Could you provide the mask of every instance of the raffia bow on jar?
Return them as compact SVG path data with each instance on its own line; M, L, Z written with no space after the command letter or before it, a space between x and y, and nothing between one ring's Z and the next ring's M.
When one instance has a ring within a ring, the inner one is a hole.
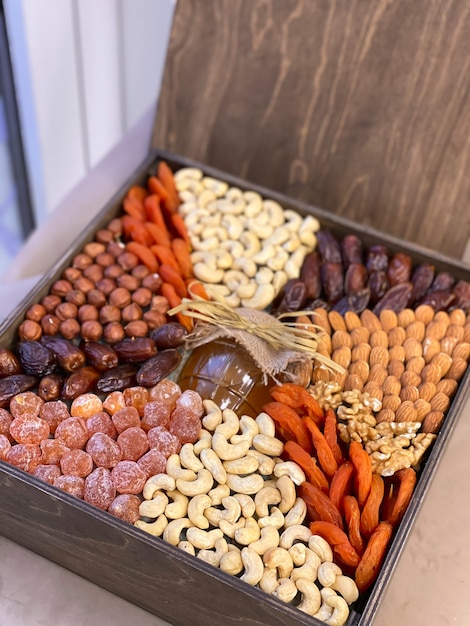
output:
M184 299L180 305L168 312L172 314L180 312L196 320L195 328L185 339L186 347L191 351L180 373L178 383L182 389L193 389L205 398L210 398L222 408L230 408L240 414L257 415L262 409L263 405L272 400L269 390L273 385L288 381L307 386L310 382L315 360L320 366L343 373L343 368L316 350L323 330L317 326L291 320L310 313L305 311L293 312L275 317L264 311L230 307L216 294L211 294L212 300L205 300L197 296L192 299Z

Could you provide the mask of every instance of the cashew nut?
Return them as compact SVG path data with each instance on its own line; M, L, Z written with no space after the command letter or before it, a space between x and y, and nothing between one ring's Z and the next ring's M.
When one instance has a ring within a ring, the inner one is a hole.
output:
M245 527L246 520L244 517L240 517L237 522L231 522L227 520L221 519L219 523L219 527L225 535L232 539L234 538L237 531Z
M209 189L213 192L215 196L219 197L224 195L228 189L228 183L207 176L203 178L202 183L205 188Z
M333 562L333 555L332 548L324 538L318 535L312 535L308 541L308 547L319 556L322 562Z
M253 297L248 299L242 299L242 303L243 307L261 310L265 308L274 300L275 294L274 287L270 284L263 284L258 286L255 293Z
M173 454L168 457L166 466L166 470L167 474L176 480L181 479L185 481L194 481L196 478L196 473L189 469L185 469L181 468L180 456L177 454Z
M299 542L292 545L293 546L287 549L292 558L295 567L301 566L305 563L307 555L307 548L304 544Z
M294 505L285 517L284 524L286 528L297 525L301 525L306 517L307 509L305 501L301 498L297 498Z
M320 583L323 587L333 587L337 576L342 574L342 570L334 563L330 562L323 562L318 568L318 579Z
M225 572L230 574L235 575L239 574L243 569L243 563L241 557L241 550L228 550L221 558L219 564L220 569Z
M188 504L187 515L188 517L194 525L202 529L207 529L209 526L209 521L205 514L205 512L212 504L210 496L206 494L200 494L193 497Z
M284 525L284 514L280 511L278 507L274 506L273 505L270 515L265 516L258 519L258 523L261 529L267 526L272 526L278 529Z
M274 547L263 554L263 562L267 567L277 569L280 578L288 578L293 570L293 564L292 557L286 549L279 547Z
M247 456L252 456L257 459L258 463L258 473L264 476L271 476L274 470L275 462L272 458L258 451L250 448L247 452Z
M214 526L219 526L221 520L225 520L233 523L237 521L241 513L241 506L237 499L231 495L222 499L223 510L210 506L203 512L208 521Z
M307 526L300 525L296 525L285 529L282 533L280 539L280 547L287 549L291 548L296 541L307 543L310 537L311 537L311 533Z
M224 436L228 440L239 431L240 421L237 415L233 410L229 409L224 409L222 412L222 423L217 426L214 433L218 433Z
M221 222L226 229L229 236L231 240L238 240L243 232L244 228L242 220L238 217L234 215L224 215Z
M336 593L330 588L321 588L320 592L322 600L322 603L319 610L312 616L319 620L324 622L332 616L333 608L327 602L330 597L336 596Z
M257 522L254 518L246 518L244 527L240 528L235 531L234 537L237 543L241 545L248 545L256 541L260 538L260 530L259 526Z
M281 494L279 490L275 488L271 487L263 487L255 496L256 513L260 519L261 518L269 515L270 513L268 506L278 504L281 500Z
M233 269L225 272L223 279L223 283L229 288L231 292L236 292L241 285L245 285L249 284L249 278L243 272L238 270Z
M241 432L241 434L235 434L229 438L232 444L236 444L245 441L249 441L251 446L254 436L258 434L259 430L258 426L255 420L251 417L247 415L241 415L239 422L239 429Z
M359 596L359 592L356 584L354 580L348 576L338 574L334 583L331 588L340 593L347 603L351 604L357 600Z
M349 608L347 602L341 597L336 595L329 597L326 601L329 605L333 607L333 611L331 617L325 621L328 626L343 626L346 622L349 616Z
M157 491L151 500L145 500L140 504L139 509L139 513L141 517L156 518L163 514L168 503L168 498L162 491Z
M179 185L184 182L187 182L187 179L191 180L200 181L203 176L203 172L199 168L189 167L185 167L178 170L174 173L175 182L179 191Z
M283 601L287 603L291 602L297 594L298 590L296 586L295 582L290 579L286 578L281 578L277 587L273 593L274 596Z
M259 464L256 458L250 455L247 455L239 459L235 459L230 461L224 461L223 466L228 473L233 474L249 474L255 472L258 468Z
M213 551L209 549L204 549L200 550L197 556L200 559L216 567L219 567L221 559L224 554L228 553L228 547L227 542L223 537L216 540Z
M264 284L271 284L273 279L274 274L272 270L267 266L263 266L254 275L256 283L259 285Z
M181 479L176 479L176 486L179 491L185 495L191 497L201 494L207 494L213 486L214 481L211 472L204 468L203 468L198 471L196 480L188 481Z
M162 513L154 522L148 523L141 520L137 520L133 525L156 537L160 537L164 531L167 526L168 522L167 518Z
M267 526L261 529L261 533L259 539L250 543L249 547L262 556L266 551L279 545L279 533L277 529L271 526Z
M287 251L281 247L277 246L275 248L275 255L269 259L268 259L267 263L267 267L274 272L283 271L284 266L285 266L289 259L289 255Z
M320 608L322 599L320 591L313 581L304 578L299 578L296 582L297 589L302 593L302 599L297 608L302 611L310 615L314 615Z
M289 209L284 211L285 226L289 231L293 232L297 232L300 230L303 221L301 215L295 211Z
M247 258L251 258L255 256L259 252L261 248L261 244L259 238L253 232L245 230L242 234L240 238L241 244L245 247L244 256Z
M265 412L260 412L255 420L260 434L265 435L271 437L275 437L275 423L269 414Z
M193 271L196 278L205 283L219 283L222 281L224 274L224 269L214 269L203 263L200 262L193 265ZM197 244L197 248L193 241L193 246L197 249L201 249L202 244ZM211 241L212 239L218 242L218 240L214 237L206 241Z
M177 544L177 547L187 553L193 555L191 556L195 556L196 552L194 547L189 541L185 540L181 541Z
M226 470L219 457L213 449L209 448L206 448L201 451L200 455L200 459L204 467L210 472L217 483L221 484L225 484L227 479L227 474Z
M187 540L191 543L198 549L209 549L214 548L216 540L223 537L223 532L219 529L214 529L209 531L203 530L192 525L187 528L186 534Z
M292 461L283 461L276 464L273 471L275 477L279 478L284 475L288 475L289 477L295 485L299 486L306 481L305 474L298 464Z
M175 479L167 474L162 473L153 476L146 481L143 491L143 495L146 500L151 500L158 491L162 490L167 491L171 491L175 489Z
M253 439L253 447L260 452L269 456L274 457L278 457L282 452L284 448L283 442L275 437L263 434L257 434Z
M281 226L285 220L283 207L275 201L270 199L265 199L263 202L263 207L268 216L268 220L271 225L275 227Z
M245 494L238 494L238 493L233 496L239 503L241 507L241 513L245 518L252 517L255 513L256 508L254 500L249 495Z
M250 448L250 442L244 440L237 444L233 444L229 443L224 435L216 430L212 438L212 447L219 459L226 460L234 460L245 456Z
M229 487L225 484L220 484L214 488L209 491L208 494L211 498L212 504L214 506L219 506L222 502L223 498L230 496L230 491Z
M277 295L285 285L287 283L288 279L287 274L282 270L278 270L280 271L276 271L273 278L272 285L276 294Z
M312 581L316 581L318 574L318 569L321 564L320 557L308 548L306 550L306 556L304 564L299 567L296 567L292 572L290 577L294 582L301 578L305 578Z
M265 567L261 580L259 582L259 587L267 593L272 594L278 586L278 580L277 571L275 568L271 568Z
M194 447L192 443L185 443L181 448L179 453L181 464L186 468L196 472L204 466L196 456L194 452Z
M256 585L261 580L264 570L263 562L260 556L253 550L248 547L246 547L241 550L241 557L245 570L244 574L241 577L242 580L251 585Z
M209 399L205 399L203 402L203 407L207 414L202 418L202 423L205 428L209 431L214 431L218 425L222 423L222 411L216 403Z
M234 259L233 266L233 270L239 270L243 272L246 277L252 278L256 275L257 271L257 266L253 259L247 256L243 256L236 259Z
M188 504L189 502L188 498L177 490L167 492L167 497L173 501L173 502L167 505L165 509L165 514L167 518L172 519L178 519L187 515Z
M287 474L278 478L276 482L277 489L280 491L282 498L279 504L279 508L282 513L286 513L290 511L293 507L295 503L296 499L296 491L295 486L293 482Z
M242 476L231 474L227 474L227 484L230 489L235 492L250 495L255 494L262 489L264 485L264 481L261 475L255 473L244 476Z
M192 522L188 518L184 517L179 519L175 519L168 523L166 527L163 532L163 539L172 545L177 546L181 539L181 534L184 529L188 529L192 526Z
M193 446L193 450L195 454L199 456L203 449L211 448L212 437L211 433L204 429L201 429L199 433L199 437L197 442Z

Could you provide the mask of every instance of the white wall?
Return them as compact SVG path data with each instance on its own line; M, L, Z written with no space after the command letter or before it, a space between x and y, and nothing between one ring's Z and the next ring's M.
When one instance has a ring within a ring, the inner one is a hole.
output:
M175 0L5 0L5 4L26 154L37 221L42 223L73 187L77 185L150 109L154 110L157 101Z

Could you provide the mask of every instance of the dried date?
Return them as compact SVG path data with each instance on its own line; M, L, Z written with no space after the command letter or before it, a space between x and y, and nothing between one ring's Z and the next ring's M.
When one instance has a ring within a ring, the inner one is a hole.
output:
M42 378L39 383L38 390L38 394L40 398L46 402L58 399L61 395L64 382L64 378L61 374L53 373Z
M384 297L390 286L386 275L384 271L372 271L369 275L368 286L370 290L370 300L371 304L375 304Z
M366 265L368 272L379 271L386 272L388 265L389 260L387 248L383 245L377 244L369 247L367 254Z
M188 332L186 328L177 322L169 322L153 330L150 335L154 342L158 350L165 350L169 348L175 348L183 345Z
M320 252L323 263L342 263L340 245L336 239L328 229L322 229L316 232L319 253Z
M430 306L436 311L446 310L453 305L456 299L455 295L452 291L448 290L440 290L436 291L428 291L424 297L419 300L417 304L425 304Z
M323 263L321 267L321 275L323 288L327 302L331 305L333 305L340 300L344 292L344 280L342 264L340 263Z
M439 291L447 291L451 289L455 284L455 280L453 276L448 272L443 271L438 273L435 277L433 282L429 290L430 292Z
M431 263L423 262L414 269L411 279L413 285L413 289L410 300L410 304L420 300L426 293L431 286L434 278L435 268Z
M367 308L370 300L370 291L368 287L353 293L348 294L342 298L333 306L333 310L338 312L343 315L348 311L356 313L360 313Z
M140 363L152 357L157 353L157 349L154 340L149 337L137 337L133 338L127 338L114 344L114 348L120 360L127 363Z
M106 393L110 393L114 391L120 391L128 387L133 387L136 383L136 376L137 368L131 364L122 364L108 370L101 376L96 385L97 389L101 392Z
M181 356L178 350L174 348L170 348L160 352L155 356L147 360L139 369L136 375L137 384L147 387L151 387L155 385L163 379L167 377L170 373L176 369L181 360Z
M397 313L407 307L412 291L413 286L411 282L404 282L406 283L401 283L390 288L380 301L376 304L373 310L376 315L379 315L384 309L389 309Z
M67 372L72 372L84 366L85 362L85 354L75 344L68 340L59 337L47 336L43 336L40 341L47 348L53 353L59 366L63 368Z
M110 345L97 342L87 342L83 341L80 346L86 357L88 363L100 371L105 371L118 365L118 356L115 350Z
M44 376L51 373L56 366L56 359L53 353L45 346L38 341L29 341L25 340L19 342L17 346L17 351L19 359L25 373L34 376Z
M0 379L8 376L15 375L22 373L22 368L19 360L17 356L10 350L6 348L0 348Z
M306 284L307 299L315 299L320 297L322 287L321 282L320 267L321 269L321 258L318 252L314 251L308 254L307 254L302 265L299 278Z
M7 408L11 399L16 395L32 388L37 384L37 379L35 376L22 374L16 374L0 379L0 408Z
M361 241L355 234L349 234L342 238L340 245L343 265L345 269L354 264L363 264L363 246Z
M93 366L85 366L77 370L76 370L65 380L62 391L62 398L68 400L72 400L82 394L92 391L95 387L98 380L99 380L100 374Z
M453 306L464 309L470 309L470 283L466 281L461 280L453 287L453 292L456 298L455 303L454 301Z
M387 277L391 287L398 284L409 281L410 279L412 268L412 260L409 255L401 252L396 252L389 262L387 270Z
M307 300L307 288L305 282L299 279L290 279L285 286L279 303L276 308L276 314L279 315L284 313L302 310Z
M362 263L351 263L347 269L345 274L344 285L344 290L346 294L351 294L356 292L361 291L365 288L368 278L367 271L365 267Z

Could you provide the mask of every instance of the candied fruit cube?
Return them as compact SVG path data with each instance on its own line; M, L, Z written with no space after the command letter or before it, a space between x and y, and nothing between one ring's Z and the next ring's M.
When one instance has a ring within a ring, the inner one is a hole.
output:
M41 463L44 464L55 465L59 465L61 459L65 452L71 450L66 446L64 442L59 439L45 439L40 443L41 455Z
M111 415L122 409L126 406L123 393L120 391L115 391L108 394L108 395L103 402L103 408Z
M62 400L57 400L55 401L45 402L42 406L40 410L39 416L43 419L48 422L51 434L54 434L59 423L68 418L71 417L67 405Z
M39 417L31 414L30 415L24 414L14 418L10 426L10 433L11 435L17 443L32 444L39 444L42 440L47 439L50 433L50 429L48 423Z
M133 525L140 517L139 512L139 508L141 501L137 495L131 494L119 494L113 501L109 507L108 512L117 517Z
M137 463L133 461L126 460L118 463L111 471L111 477L117 492L121 494L137 494L141 493L147 479L145 472L141 469Z
M103 410L103 405L101 399L95 393L84 393L75 398L71 404L70 413L72 417L78 417L87 418Z
M147 479L155 475L160 473L164 473L166 469L166 463L167 457L162 454L157 448L153 448L141 457L137 462L138 466L145 472Z
M135 386L124 389L123 393L126 406L131 406L137 409L139 415L142 416L144 413L144 408L149 399L149 392L147 388L142 386Z
M143 429L139 427L132 427L127 429L118 436L117 441L122 453L122 459L125 460L136 461L150 449L149 441L147 435Z
M60 467L64 475L75 475L84 478L92 472L93 468L93 460L90 454L80 449L74 449L65 453L60 460Z
M187 413L185 409L181 409L177 406L171 417L169 431L178 438L181 444L189 443L193 443L197 441L202 425L200 418L195 418L193 414Z
M107 413L103 411L92 416L86 420L86 424L89 436L97 432L101 432L105 434L114 439L117 437L117 432L115 427L110 417Z
M187 413L199 418L203 417L204 411L202 400L200 394L193 390L189 389L184 391L181 395L176 401L176 405L175 409L184 409Z
M154 427L160 426L168 428L170 421L170 417L173 410L172 405L166 402L159 400L154 400L147 403L144 409L144 414L142 420L142 428L149 430Z
M78 476L70 475L62 475L55 479L53 485L72 495L82 499L84 498L85 481L86 480Z
M27 391L18 394L11 399L10 404L10 412L14 418L26 415L38 416L41 408L44 402L35 392Z
M29 473L34 472L35 468L40 464L41 456L39 445L35 444L17 444L12 446L8 452L7 452L5 460L9 463Z
M8 452L11 448L11 444L9 439L6 435L2 434L0 434L0 460L6 460L6 457Z
M118 444L109 436L103 433L95 433L89 439L86 446L86 451L91 457L96 466L107 468L112 468L121 460L122 456L121 450Z
M85 501L103 510L107 510L110 505L116 496L116 489L114 485L110 470L102 467L98 467L86 477L85 482L84 494L83 496Z
M165 378L160 381L154 386L149 389L150 401L157 401L170 405L170 413L176 406L176 402L182 393L180 386L174 381Z
M80 417L71 417L64 420L56 427L55 438L60 439L71 449L82 449L85 445L89 436L85 420Z
M12 415L6 409L0 408L0 435L6 436L9 440L9 441L13 442L13 439L10 434L10 426L13 420Z
M53 485L55 480L61 475L61 469L56 465L39 464L35 469L33 473L34 476L52 485Z
M177 437L171 433L165 428L161 426L156 426L150 430L147 434L149 442L151 448L157 450L162 453L165 458L167 458L171 455L179 452L181 448L181 443Z
M118 411L112 415L112 421L116 429L119 434L129 428L134 427L140 427L140 417L138 412L136 408L132 406L127 407Z

